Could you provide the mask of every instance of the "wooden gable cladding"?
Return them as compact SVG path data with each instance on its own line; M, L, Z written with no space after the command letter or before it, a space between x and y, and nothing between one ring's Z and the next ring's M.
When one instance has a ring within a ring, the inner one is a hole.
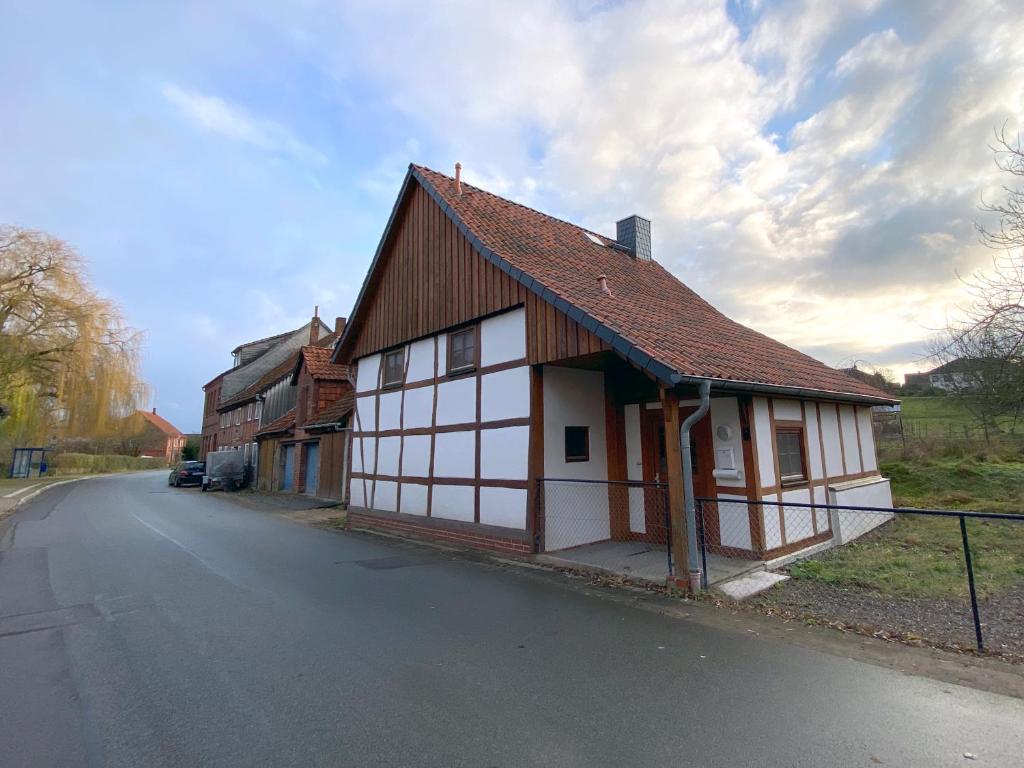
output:
M362 316L358 339L352 348L353 359L524 303L528 292L521 284L482 258L420 185L412 184L372 281L370 302Z
M611 350L611 346L535 294L530 292L527 298L527 357L530 364L547 363Z

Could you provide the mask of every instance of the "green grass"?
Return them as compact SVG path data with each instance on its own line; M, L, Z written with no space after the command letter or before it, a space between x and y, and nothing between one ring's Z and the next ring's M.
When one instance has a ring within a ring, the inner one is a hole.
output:
M891 479L896 506L1000 512L1023 514L1021 523L970 519L967 526L974 560L977 589L982 596L994 594L1024 580L1024 462L946 458L921 461L901 460L882 462L881 473ZM967 582L958 520L954 518L932 518L899 514L894 521L856 541L790 567L794 579L812 579L840 587L863 588L885 595L908 597L946 597L967 595Z
M950 396L902 397L902 409L901 416L906 432L921 437L950 438L959 439L966 438L981 438L983 433L975 418L960 399ZM1012 418L1006 417L998 420L999 427L1005 432L1012 428Z

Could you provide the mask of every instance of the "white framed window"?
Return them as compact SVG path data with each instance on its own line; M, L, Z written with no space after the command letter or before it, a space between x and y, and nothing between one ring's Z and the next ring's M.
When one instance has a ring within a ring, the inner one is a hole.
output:
M250 443L245 443L243 450L243 463L248 465L250 453Z
M251 462L254 467L258 466L258 443L254 441L251 445Z
M254 417L258 422L262 416L263 405L263 401L256 401L255 408L255 413Z
M236 426L240 425L241 421L242 410L243 409L239 408L235 410L235 416L234 423Z

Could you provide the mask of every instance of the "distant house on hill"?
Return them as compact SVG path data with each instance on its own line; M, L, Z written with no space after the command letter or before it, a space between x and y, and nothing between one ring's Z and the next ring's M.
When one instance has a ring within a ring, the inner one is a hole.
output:
M916 389L934 388L947 392L962 391L972 391L980 387L984 362L976 359L958 358L925 372L909 373L904 375L904 387Z
M180 460L181 453L186 443L186 435L157 413L155 406L151 411L138 411L135 416L139 423L134 428L130 440L138 451L138 455L165 459L169 465Z

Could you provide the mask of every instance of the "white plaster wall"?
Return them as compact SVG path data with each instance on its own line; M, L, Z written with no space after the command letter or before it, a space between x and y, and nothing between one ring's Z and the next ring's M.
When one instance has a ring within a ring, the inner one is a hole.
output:
M438 359L437 374L439 375L443 373L447 370L446 358L447 348L447 333L442 333L437 335L437 349Z
M527 478L529 440L529 426L495 429L485 429L480 431L481 449L481 478L490 479L512 479L519 480Z
M526 355L525 308L520 308L485 320L480 324L481 347L480 354L482 367L512 360L523 359Z
M469 377L441 383L438 387L437 420L438 425L458 424L474 422L476 418L476 377Z
M402 458L402 475L412 477L427 477L429 472L429 465L431 437L427 435L406 435L404 439Z
M431 513L432 517L473 522L475 515L475 488L468 486L434 485L432 492L432 504Z
M545 551L554 551L593 542L610 539L610 523L607 486L598 484L588 485L570 483L548 482L544 484Z
M500 488L494 487L480 487L480 523L485 524L525 530L526 522L527 491L523 489Z
M397 512L397 491L398 483L391 481L381 481L379 480L375 482L375 489L373 497L373 508L379 510Z
M471 478L475 476L475 431L459 431L458 432L440 433L435 436L434 471L434 477Z
M403 417L403 428L408 429L427 427L431 426L433 411L433 400L434 386L425 386L411 389L405 391L405 397Z
M405 514L420 515L426 515L427 509L427 486L413 483L401 483L401 495L400 512Z
M862 506L892 508L891 490L889 480L879 477L874 477L831 485L829 495L830 503L834 506ZM893 513L877 513L858 511L831 510L832 525L837 543L844 544L864 534L893 518Z
M772 448L772 434L767 399L755 397L752 402L753 408L755 438L757 442L757 450L761 487L769 487L775 484L774 454Z
M365 396L357 398L356 402L358 423L356 424L357 431L361 431L372 432L377 431L376 422L376 396Z
M607 471L604 402L604 384L602 372L550 366L545 366L543 375L545 466L545 477L607 480ZM564 462L565 426L590 426L590 460L586 462ZM607 513L607 501L603 510Z
M800 402L795 400L777 399L773 399L773 411L776 420L786 420L801 421L801 411Z
M357 393L376 389L381 356L379 353L360 358L357 362L356 374L357 378L355 389Z
M523 366L481 376L481 420L486 421L530 417L530 390L529 367Z
M840 409L841 432L845 454L847 470L849 474L859 473L861 469L861 464L858 445L854 410L853 406L843 405Z
M624 421L627 479L631 480L642 481L643 477L642 449L641 445L640 408L639 404L626 404L624 408ZM638 533L646 533L646 528L644 497L643 488L630 488L628 491L630 531Z
M353 441L353 471L373 474L375 471L375 456L376 438L370 437L356 438Z
M389 437L384 437L379 439L377 458L377 467L376 474L383 475L397 476L399 473L399 454L401 447L401 442L402 438L398 436L393 436Z
M401 423L402 391L394 391L380 395L379 400L379 422L378 431L401 429Z
M731 398L713 398L710 403L713 442L715 461L715 469L719 471L720 476L716 476L716 483L721 486L730 487L743 487L745 483L745 473L738 400ZM731 452L732 463L739 477L723 476L726 470L724 458L727 452ZM728 440L722 440L717 433L721 425L727 426L732 434Z
M351 479L349 491L350 495L350 506L366 508L364 492L364 479ZM367 483L367 489L369 487Z
M406 381L410 383L429 379L434 377L434 341L432 337L412 343L408 348L409 360Z
M824 479L824 469L822 461L816 408L812 404L805 409L806 421L806 428L805 433L807 441L807 449L810 475L812 479Z
M785 504L795 503L810 504L811 496L808 488L783 491L782 498L784 506L784 515L787 544L806 538L814 536L813 510L803 507L789 507Z
M860 432L862 461L863 471L874 471L878 469L873 429L873 422L870 407L857 407L857 416Z
M836 477L844 474L842 459L842 448L840 442L838 421L836 411L832 404L822 404L820 408L822 435L825 445L826 469L828 477Z
M764 503L760 505L765 536L766 547L770 549L776 547L781 546L782 540L778 508L776 504L778 497L775 493L764 496Z
M748 508L745 497L736 495L725 494L718 496L719 500L738 503L718 503L718 509L720 538L723 546L734 547L750 550L752 546L750 531Z

